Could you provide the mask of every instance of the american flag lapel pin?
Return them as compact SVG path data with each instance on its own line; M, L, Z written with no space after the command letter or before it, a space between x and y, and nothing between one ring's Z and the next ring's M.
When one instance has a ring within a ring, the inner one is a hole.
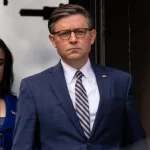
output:
M15 115L16 115L16 112L15 112L11 110L11 113Z
M107 78L107 75L102 75L102 78Z

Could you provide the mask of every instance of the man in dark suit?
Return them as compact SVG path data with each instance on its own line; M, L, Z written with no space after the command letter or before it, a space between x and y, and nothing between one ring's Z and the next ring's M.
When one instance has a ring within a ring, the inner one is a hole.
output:
M49 37L61 58L61 61L55 66L35 75L22 80L18 105L15 131L14 132L14 141L12 150L32 150L36 147L41 150L114 150L127 149L146 150L147 146L145 140L145 134L140 122L133 97L132 88L132 80L129 74L118 70L98 65L91 64L89 57L89 53L96 36L96 32L89 14L83 7L77 5L65 4L54 10L49 20L48 26L50 31Z

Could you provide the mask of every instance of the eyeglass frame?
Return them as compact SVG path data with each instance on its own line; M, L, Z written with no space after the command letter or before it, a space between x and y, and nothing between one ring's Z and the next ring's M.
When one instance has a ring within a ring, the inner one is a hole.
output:
M87 32L87 31L91 31L93 29L85 28L77 28L73 30L68 30L70 29L66 30L62 30L55 32L52 33L52 35L57 35L58 36L63 40L68 40L71 36L72 31L75 35L76 37L77 38L84 38L86 36ZM80 37L77 36L75 31L80 29L84 29L85 31L85 35ZM60 33L61 32L63 31L69 31L70 32L70 36L69 34L68 38L61 38Z

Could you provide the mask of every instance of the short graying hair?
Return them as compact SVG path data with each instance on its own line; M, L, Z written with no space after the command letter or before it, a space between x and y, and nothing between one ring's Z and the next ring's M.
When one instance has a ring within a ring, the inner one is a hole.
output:
M61 4L60 6L53 11L49 19L48 24L48 28L51 34L53 34L55 31L55 23L60 19L64 17L65 17L78 14L82 15L86 18L89 28L89 29L93 29L94 28L94 24L91 16L87 10L81 6L80 5L72 4Z

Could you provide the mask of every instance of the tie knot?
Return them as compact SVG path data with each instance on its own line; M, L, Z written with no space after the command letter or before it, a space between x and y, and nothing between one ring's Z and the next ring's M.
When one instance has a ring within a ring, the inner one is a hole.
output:
M80 71L78 71L75 73L75 77L79 79L83 78L81 77L84 76L82 72Z

